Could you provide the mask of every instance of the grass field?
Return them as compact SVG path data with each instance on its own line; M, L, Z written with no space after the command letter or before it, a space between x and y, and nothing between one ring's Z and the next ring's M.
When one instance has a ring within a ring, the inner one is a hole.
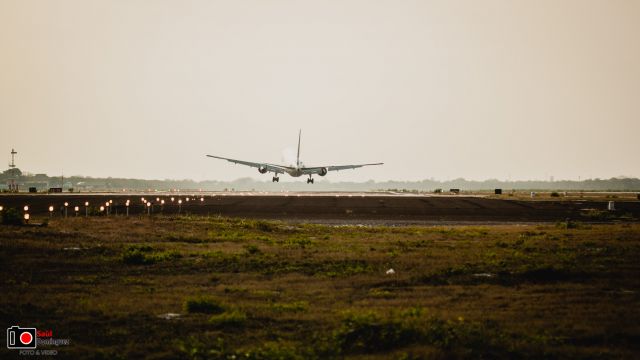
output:
M69 338L72 344L56 348L59 358L247 359L386 358L639 358L640 350L640 223L622 223L602 225L580 224L407 227L340 227L228 218L186 216L147 218L79 218L53 221L46 227L0 226L0 263L2 267L0 313L3 324L52 329L54 338ZM0 357L18 356L16 350L1 349Z

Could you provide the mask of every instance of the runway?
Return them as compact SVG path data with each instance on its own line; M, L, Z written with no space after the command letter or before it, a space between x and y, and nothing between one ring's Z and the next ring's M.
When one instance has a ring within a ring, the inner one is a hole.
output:
M591 200L576 201L572 200L551 200L537 201L498 199L481 196L451 195L419 195L388 193L319 193L313 192L291 193L226 192L154 193L95 193L53 194L0 194L0 204L5 210L12 207L23 211L23 206L28 206L30 215L37 217L50 216L56 218L64 215L64 203L67 203L67 216L75 216L74 207L79 206L78 217L86 214L105 215L107 210L100 212L99 208L109 202L110 214L121 216L127 213L126 200L131 201L128 207L130 216L148 215L166 215L189 214L194 215L225 216L319 222L333 224L413 224L547 222L569 219L584 221L602 221L603 217L594 217L593 213L604 213L607 208L607 201ZM607 220L622 218L627 220L640 217L640 202L635 201L616 202L616 211ZM148 206L142 198L153 205ZM49 206L54 209L50 215ZM86 201L90 205L85 208Z

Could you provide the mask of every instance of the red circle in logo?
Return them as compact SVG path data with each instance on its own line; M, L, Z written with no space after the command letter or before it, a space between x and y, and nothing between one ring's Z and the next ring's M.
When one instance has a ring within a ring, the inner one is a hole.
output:
M32 335L28 332L23 332L20 336L20 341L25 345L31 343L33 339Z

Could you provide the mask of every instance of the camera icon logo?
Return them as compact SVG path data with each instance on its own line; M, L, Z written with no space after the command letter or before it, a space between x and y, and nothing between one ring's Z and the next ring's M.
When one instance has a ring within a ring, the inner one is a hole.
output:
M36 349L36 328L22 328L18 326L13 326L7 329L7 349Z

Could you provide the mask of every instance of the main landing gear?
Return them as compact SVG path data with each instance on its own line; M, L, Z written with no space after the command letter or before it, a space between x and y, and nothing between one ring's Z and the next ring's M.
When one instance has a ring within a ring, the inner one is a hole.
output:
M313 184L314 183L314 179L310 176L307 180L308 185L309 183Z
M279 182L279 178L278 176L274 176L272 179L272 182Z

